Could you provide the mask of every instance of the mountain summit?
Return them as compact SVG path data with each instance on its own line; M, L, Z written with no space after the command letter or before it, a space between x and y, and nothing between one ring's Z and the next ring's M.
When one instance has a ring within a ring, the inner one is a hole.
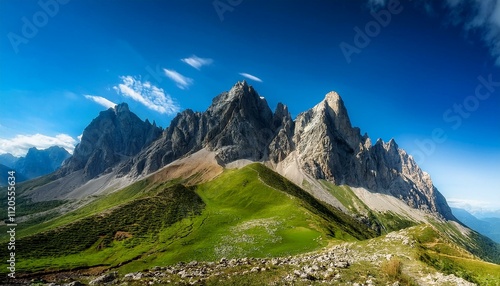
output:
M216 152L216 158L222 165L240 159L248 159L256 161L266 160L267 156L267 147L274 135L272 126L273 114L264 98L261 98L253 88L244 81L236 83L230 91L222 93L213 99L212 103L206 111L201 113L188 109L180 113L172 120L170 125L165 131L160 139L144 150L126 166L122 169L121 173L126 174L130 171L136 174L148 174L183 156L191 154L204 148Z

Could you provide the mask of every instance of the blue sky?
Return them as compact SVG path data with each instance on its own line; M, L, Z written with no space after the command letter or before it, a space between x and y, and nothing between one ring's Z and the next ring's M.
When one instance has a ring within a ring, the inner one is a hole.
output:
M415 157L423 169L430 173L436 186L453 204L500 208L500 6L500 0L475 1L469 0L421 1L294 1L248 0L172 1L62 0L14 1L2 0L0 4L0 153L9 152L21 155L31 146L45 148L56 143L71 150L84 129L97 114L113 103L127 102L133 112L166 128L177 112L187 108L202 111L208 107L213 97L229 88L238 80L246 79L269 103L273 110L278 102L287 103L293 116L315 105L331 90L339 91L348 109L352 123L375 140L380 137L385 141L395 138L399 145Z

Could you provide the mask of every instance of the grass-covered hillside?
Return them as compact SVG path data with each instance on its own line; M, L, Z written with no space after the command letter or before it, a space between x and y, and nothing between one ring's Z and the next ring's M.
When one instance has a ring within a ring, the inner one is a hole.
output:
M183 261L206 261L217 260L223 257L266 257L292 255L322 248L332 240L353 241L374 237L375 233L363 224L338 210L318 201L298 187L260 164L253 164L241 169L228 170L212 181L198 185L186 187L179 181L153 183L147 178L124 189L98 199L83 207L59 217L40 222L39 217L36 224L29 221L19 225L17 235L18 254L17 272L45 272L95 267L116 268L122 272L141 270L157 265L168 265ZM2 237L2 247L6 247L6 237Z

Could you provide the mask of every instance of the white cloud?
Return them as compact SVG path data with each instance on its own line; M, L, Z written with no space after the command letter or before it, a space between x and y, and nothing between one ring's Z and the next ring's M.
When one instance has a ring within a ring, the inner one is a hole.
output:
M81 140L83 136L83 134L79 134L81 135L77 136L78 141L81 142Z
M213 63L213 59L207 58L202 58L195 56L197 55L192 55L191 57L182 59L180 60L187 64L197 69L198 71L203 66L212 64Z
M15 156L25 156L29 148L35 147L38 149L46 149L52 146L58 146L62 147L68 151L69 153L73 153L73 151L77 142L74 138L66 134L59 134L54 137L41 134L35 134L33 135L17 135L13 138L9 139L0 138L0 154L6 153L10 153Z
M253 75L246 73L238 73L242 76L248 79L259 82L264 82L261 79Z
M114 108L117 104L105 98L100 96L84 95L84 97L97 103L103 106L108 109L110 108Z
M163 114L171 115L180 111L179 105L172 99L170 95L166 94L162 88L159 88L147 81L143 82L131 76L121 76L122 83L113 87L120 95L130 98L142 104L148 108Z
M185 89L189 87L193 82L193 79L190 78L182 75L174 70L164 69L165 75L169 78L175 82L180 89Z

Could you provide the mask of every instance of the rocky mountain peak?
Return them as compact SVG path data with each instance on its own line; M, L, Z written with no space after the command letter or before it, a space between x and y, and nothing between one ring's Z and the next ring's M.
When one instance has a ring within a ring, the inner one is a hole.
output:
M244 110L252 109L265 109L265 107L269 108L266 101L261 97L258 94L253 88L254 87L248 85L245 80L241 82L237 82L228 92L224 92L220 94L214 98L211 105L207 111L213 114L220 113L223 109L227 109L229 107L233 108L237 107Z
M344 112L345 108L344 104L342 99L338 93L334 91L331 91L325 95L325 97L323 101L324 102L330 107L335 114L339 114L340 112Z
M123 103L100 113L85 129L82 135L81 141L76 147L73 155L59 172L64 175L75 171L82 170L86 179L90 179L96 177L126 158L136 155L143 148L159 137L161 133L161 129L143 121L129 110L127 103Z
M114 108L116 114L126 113L130 112L130 111L129 107L127 103L121 103L117 105Z

